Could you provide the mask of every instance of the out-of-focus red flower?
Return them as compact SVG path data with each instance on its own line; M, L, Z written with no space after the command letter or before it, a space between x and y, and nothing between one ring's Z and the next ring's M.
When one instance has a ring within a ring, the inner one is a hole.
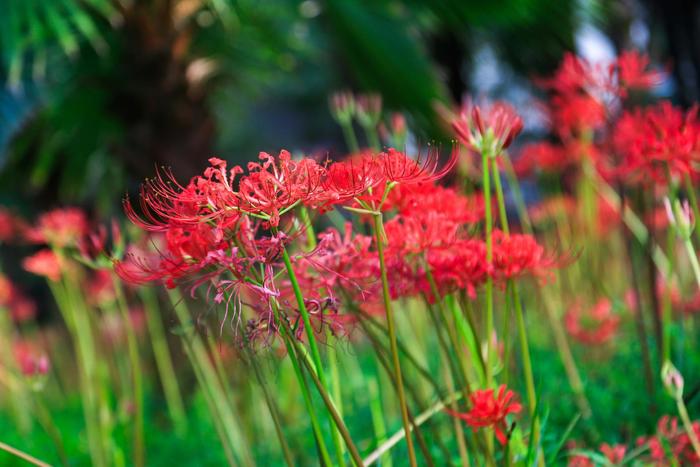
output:
M95 272L87 279L86 289L86 298L91 304L98 305L103 305L114 301L115 295L113 280L111 271L104 269L93 271Z
M526 144L520 151L518 158L514 162L514 168L518 176L527 176L532 174L537 171L549 173L559 173L577 162L572 155L567 154L563 146L545 142Z
M25 258L22 263L25 270L34 274L45 277L50 280L56 282L61 278L62 266L57 256L50 249L42 249L33 255Z
M565 328L571 337L584 344L604 344L610 341L617 331L621 319L613 313L612 304L608 298L603 298L596 303L591 309L585 309L578 303L571 306L564 315L564 322Z
M29 229L25 221L11 212L11 211L4 207L0 207L0 243L6 243L11 242L25 235L25 232Z
M550 114L553 128L557 134L566 139L592 131L601 128L604 124L606 120L606 108L600 101L587 94L572 94L570 95L558 95L553 97L550 101Z
M505 385L501 385L496 396L493 389L479 390L474 391L469 397L471 407L469 411L465 413L457 413L450 411L450 414L464 420L475 432L478 428L491 427L494 431L498 440L502 444L506 444L508 439L506 435L508 430L506 417L510 414L518 414L522 409L522 405L512 400L515 396L513 391L506 389Z
M602 443L599 448L600 452L605 456L608 461L614 465L620 464L625 457L627 449L625 445L620 444L610 445L607 443Z
M12 318L15 322L20 323L33 319L36 315L36 305L34 301L24 295L15 284L13 284L5 275L0 274L0 308L4 308L8 310Z
M22 374L29 377L47 374L50 369L50 362L46 353L39 349L37 345L30 341L26 340L19 340L14 342L13 346L13 350L16 362Z
M561 219L571 218L575 215L577 206L576 201L573 197L566 195L561 195L547 198L532 206L527 210L531 221L535 225L543 224Z
M686 112L673 106L668 102L663 102L653 107L623 114L616 125L612 139L613 148L619 157L616 173L626 184L655 182L664 186L669 182L667 174L675 178L681 178L688 174L694 177L698 174L698 164L700 160L700 120L697 115L698 111L697 106Z
M656 435L646 438L642 437L636 442L640 445L647 444L649 448L649 458L656 466L668 465L667 461L673 458L680 462L680 465L700 465L700 458L694 450L690 439L685 431L680 427L677 419L667 415L658 420ZM696 436L700 438L700 422L695 421L691 424ZM670 454L666 451L670 449Z
M640 89L638 90L650 89L662 83L663 77L660 72L653 70L648 70L650 61L647 55L634 51L625 51L620 54L615 63L610 66L611 74L616 71L621 92L624 98L628 89Z
M59 248L74 246L89 232L89 223L85 212L78 208L72 207L52 210L43 214L39 217L35 226L26 232L27 239L35 243L46 243Z
M493 158L509 147L515 138L523 130L523 123L521 118L511 106L502 102L497 102L484 106L479 106L467 101L460 111L459 116L452 121L452 125L457 137L462 144L478 153L485 153Z
M546 254L544 247L538 244L534 236L523 234L506 234L499 230L493 230L492 235L493 246L492 267L492 274L495 279L503 281L528 275L540 278L546 278L550 275L552 269L559 266L560 260Z

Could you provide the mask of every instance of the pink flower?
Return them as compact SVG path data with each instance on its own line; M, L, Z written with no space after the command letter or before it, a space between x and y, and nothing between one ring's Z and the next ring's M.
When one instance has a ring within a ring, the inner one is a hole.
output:
M33 255L25 258L22 263L25 270L32 273L46 278L51 281L56 282L61 278L62 266L59 261L58 257L50 249L43 249Z

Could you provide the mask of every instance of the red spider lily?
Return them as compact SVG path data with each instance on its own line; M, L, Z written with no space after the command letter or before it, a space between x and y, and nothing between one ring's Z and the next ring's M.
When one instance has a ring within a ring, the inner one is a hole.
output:
M403 184L429 184L445 176L454 166L457 160L458 153L454 147L448 160L440 169L440 150L431 147L425 156L420 154L415 160L409 157L404 153L391 148L385 153L380 154L379 158L382 164L385 176L387 181Z
M42 249L33 255L25 258L22 263L24 269L34 274L45 277L51 281L55 282L61 279L62 265L57 256L50 249Z
M492 274L495 279L503 281L528 275L540 278L547 278L551 273L551 269L560 265L561 260L545 254L545 249L536 240L533 236L522 234L506 234L499 230L494 230L492 234L493 249L492 264Z
M697 116L698 108L696 107L686 112L674 107L668 102L663 102L654 107L624 114L617 123L612 140L613 148L620 157L616 174L627 183L654 182L665 185L669 182L667 174L677 178L686 174L697 175L700 161L700 121Z
M475 151L494 157L510 146L514 139L523 129L523 124L522 120L511 106L502 102L495 102L482 108L468 101L462 108L458 117L452 121L452 126L460 142Z
M330 228L319 234L319 242L317 248L307 255L294 255L295 263L300 266L295 267L306 294L311 297L317 296L321 290L332 299L336 300L336 295L340 290L352 298L366 299L369 294L370 288L375 289L377 280L373 279L378 268L377 260L373 258L374 254L369 251L373 238L359 234L353 234L351 224L347 223L342 233L335 229Z
M134 224L145 230L153 232L166 232L172 225L196 224L214 221L223 228L233 225L239 220L240 212L236 209L238 202L233 190L234 178L243 171L238 165L228 171L224 160L213 158L209 159L211 166L205 170L204 175L193 177L187 186L180 185L169 170L158 172L156 178L147 180L141 187L139 202L142 214L137 214L128 197L124 203L125 213Z
M261 215L270 220L270 225L274 227L278 226L280 213L292 207L298 203L306 204L314 207L322 205L327 201L325 192L322 186L322 181L325 175L325 168L310 159L304 159L300 161L293 161L289 152L282 150L276 160L273 156L263 152L259 156L261 163L253 162L248 163L248 174L240 179L237 195L239 202L238 208L242 211L253 214Z
M583 309L579 303L575 304L569 308L564 316L564 321L565 329L571 337L583 344L596 345L608 343L615 335L619 326L620 318L613 313L612 304L607 298L603 298L596 303L591 309Z
M538 84L543 87L559 94L566 94L586 92L590 90L594 90L604 87L607 77L601 68L593 66L585 60L572 53L566 53L563 58L557 70L551 78L537 79Z
M427 261L441 294L445 295L455 290L465 290L472 299L476 298L476 289L485 282L491 269L486 260L486 246L483 241L475 239L467 239L456 242L450 249L433 249L427 252Z
M621 464L625 457L628 448L623 444L610 445L606 443L602 443L599 447L600 452L611 465L617 465ZM570 456L566 466L571 467L593 467L596 465L590 457L585 454L575 454ZM575 450L577 447L575 442L570 442L567 446L569 450Z
M649 57L636 51L627 51L620 54L615 63L610 66L610 74L617 72L617 78L620 88L620 93L623 97L627 94L627 89L649 89L658 85L662 82L663 78L662 74L657 71L647 70L650 63Z
M0 243L8 243L22 237L26 237L27 232L31 230L25 221L4 207L0 207Z
M21 290L6 277L0 273L0 308L4 308L8 310L13 320L17 323L25 322L33 319L36 315L36 304L30 299L23 294Z
M692 446L690 439L685 431L680 427L677 418L666 415L659 419L657 426L657 434L648 438L641 437L637 441L638 445L647 444L650 450L649 459L656 465L668 465L666 461L672 458L680 462L680 465L700 465L700 459ZM696 436L700 437L700 422L695 421L691 424Z
M557 219L564 219L572 217L576 214L577 205L575 199L568 195L559 195L553 197L547 198L532 206L528 210L528 214L532 223L535 225L545 224L550 222L555 223Z
M513 391L507 390L505 385L501 385L496 396L493 389L479 390L474 391L469 397L471 408L467 413L456 413L449 411L450 414L464 420L475 432L478 428L489 427L493 428L497 438L500 443L505 445L508 440L506 434L508 429L506 419L507 415L519 413L522 409L522 404L512 401L515 396Z
M35 243L46 243L59 248L74 246L89 232L89 225L87 217L83 211L78 208L64 208L50 211L41 215L38 219L36 226L28 230L25 235L28 240Z
M614 465L621 464L626 454L627 449L625 445L619 444L614 445L610 445L606 443L602 443L599 448L601 452L606 458L608 461Z
M26 340L20 340L13 343L13 351L16 362L21 372L25 376L30 377L47 374L50 369L50 363L46 354L33 342Z
M562 146L546 142L539 142L525 145L520 151L518 157L514 162L514 168L518 176L527 176L536 171L552 173L558 173L562 172L576 162L565 150Z
M550 101L549 109L551 124L556 134L565 139L575 138L588 132L601 128L606 123L606 107L602 102L588 94L568 94L564 95L554 95Z
M343 203L365 194L370 190L374 191L375 198L381 198L386 180L383 166L377 157L369 151L367 151L351 156L348 160L332 163L327 169L326 177L323 183L323 187L327 194L330 201L339 203Z
M466 196L460 193L454 188L431 184L414 184L410 185L399 185L391 190L384 205L384 210L389 211L395 208L401 216L421 217L430 213L438 213L451 222L463 224L475 224L483 219L485 210L483 198L481 194Z
M115 295L113 279L111 271L104 269L93 271L95 272L87 279L86 289L86 298L88 302L94 305L102 305L112 303L115 299Z

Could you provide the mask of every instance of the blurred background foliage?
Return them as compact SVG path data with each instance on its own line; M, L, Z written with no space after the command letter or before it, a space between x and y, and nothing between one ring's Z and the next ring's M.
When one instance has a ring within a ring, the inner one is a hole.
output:
M454 107L466 93L498 95L515 88L532 94L531 78L551 72L566 50L599 49L646 48L655 57L672 57L674 84L668 93L682 103L696 99L700 88L700 44L697 37L698 6L687 0L665 1L662 8L654 2L598 0L497 0L486 2L475 0L274 0L3 0L0 23L0 202L29 211L58 204L81 203L106 216L121 208L116 201L158 166L170 166L183 180L200 171L207 158L215 154L239 163L255 158L259 150L276 151L283 147L313 153L342 153L341 137L328 115L327 95L337 89L380 92L387 108L405 113L421 141L442 140L444 135L435 112L437 102Z

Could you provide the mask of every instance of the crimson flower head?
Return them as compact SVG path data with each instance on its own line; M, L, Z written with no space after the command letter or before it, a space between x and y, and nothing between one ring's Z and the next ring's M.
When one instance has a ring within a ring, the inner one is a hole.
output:
M611 65L611 69L617 69L618 82L623 96L626 95L626 89L649 89L660 84L663 78L661 74L657 71L647 69L650 62L649 57L645 54L635 51L626 51L619 56L615 64Z
M58 258L54 252L49 249L43 249L33 255L25 258L22 264L24 269L27 271L37 275L42 276L53 282L57 282L60 279L62 267Z
M469 397L470 399L471 409L465 413L452 413L452 415L462 419L475 431L479 428L488 427L493 428L497 438L500 443L505 445L508 441L506 434L508 429L506 417L510 414L518 414L522 409L522 405L514 400L515 394L512 390L507 390L505 385L501 385L497 394L494 394L494 389L478 390L474 391Z
M495 102L487 106L481 107L469 101L463 107L458 117L452 122L452 126L460 142L474 151L494 157L498 156L503 150L508 148L515 138L523 130L523 123L521 118L511 106L502 102Z
M29 240L38 243L47 243L60 248L76 245L90 229L86 214L80 208L64 208L62 209L55 209L41 215L38 220L37 225L28 231L27 236Z
M499 230L494 230L492 234L493 247L492 268L492 275L497 279L503 280L514 279L522 276L529 275L536 277L545 278L550 274L551 269L559 265L557 259L546 254L544 247L538 244L536 240L532 235L520 234L507 234Z
M378 158L383 166L385 176L387 181L403 184L429 184L445 176L454 166L456 162L458 154L456 150L451 151L450 157L444 165L440 168L440 151L431 147L425 155L420 154L416 159L409 157L404 153L395 149L391 148L385 153L380 154Z
M564 316L564 322L565 328L571 337L583 344L589 344L598 345L607 343L613 338L619 326L620 318L613 313L612 304L609 299L603 298L596 303L591 309L583 309L580 304L576 303L570 307Z
M249 162L248 167L249 173L241 178L238 189L239 209L244 212L262 216L268 219L271 226L278 226L281 213L299 203L308 204L314 206L321 204L325 201L324 192L322 188L322 180L325 174L325 169L313 160L308 158L297 161L292 160L291 155L288 151L282 150L277 158L262 151L259 156L260 162Z

